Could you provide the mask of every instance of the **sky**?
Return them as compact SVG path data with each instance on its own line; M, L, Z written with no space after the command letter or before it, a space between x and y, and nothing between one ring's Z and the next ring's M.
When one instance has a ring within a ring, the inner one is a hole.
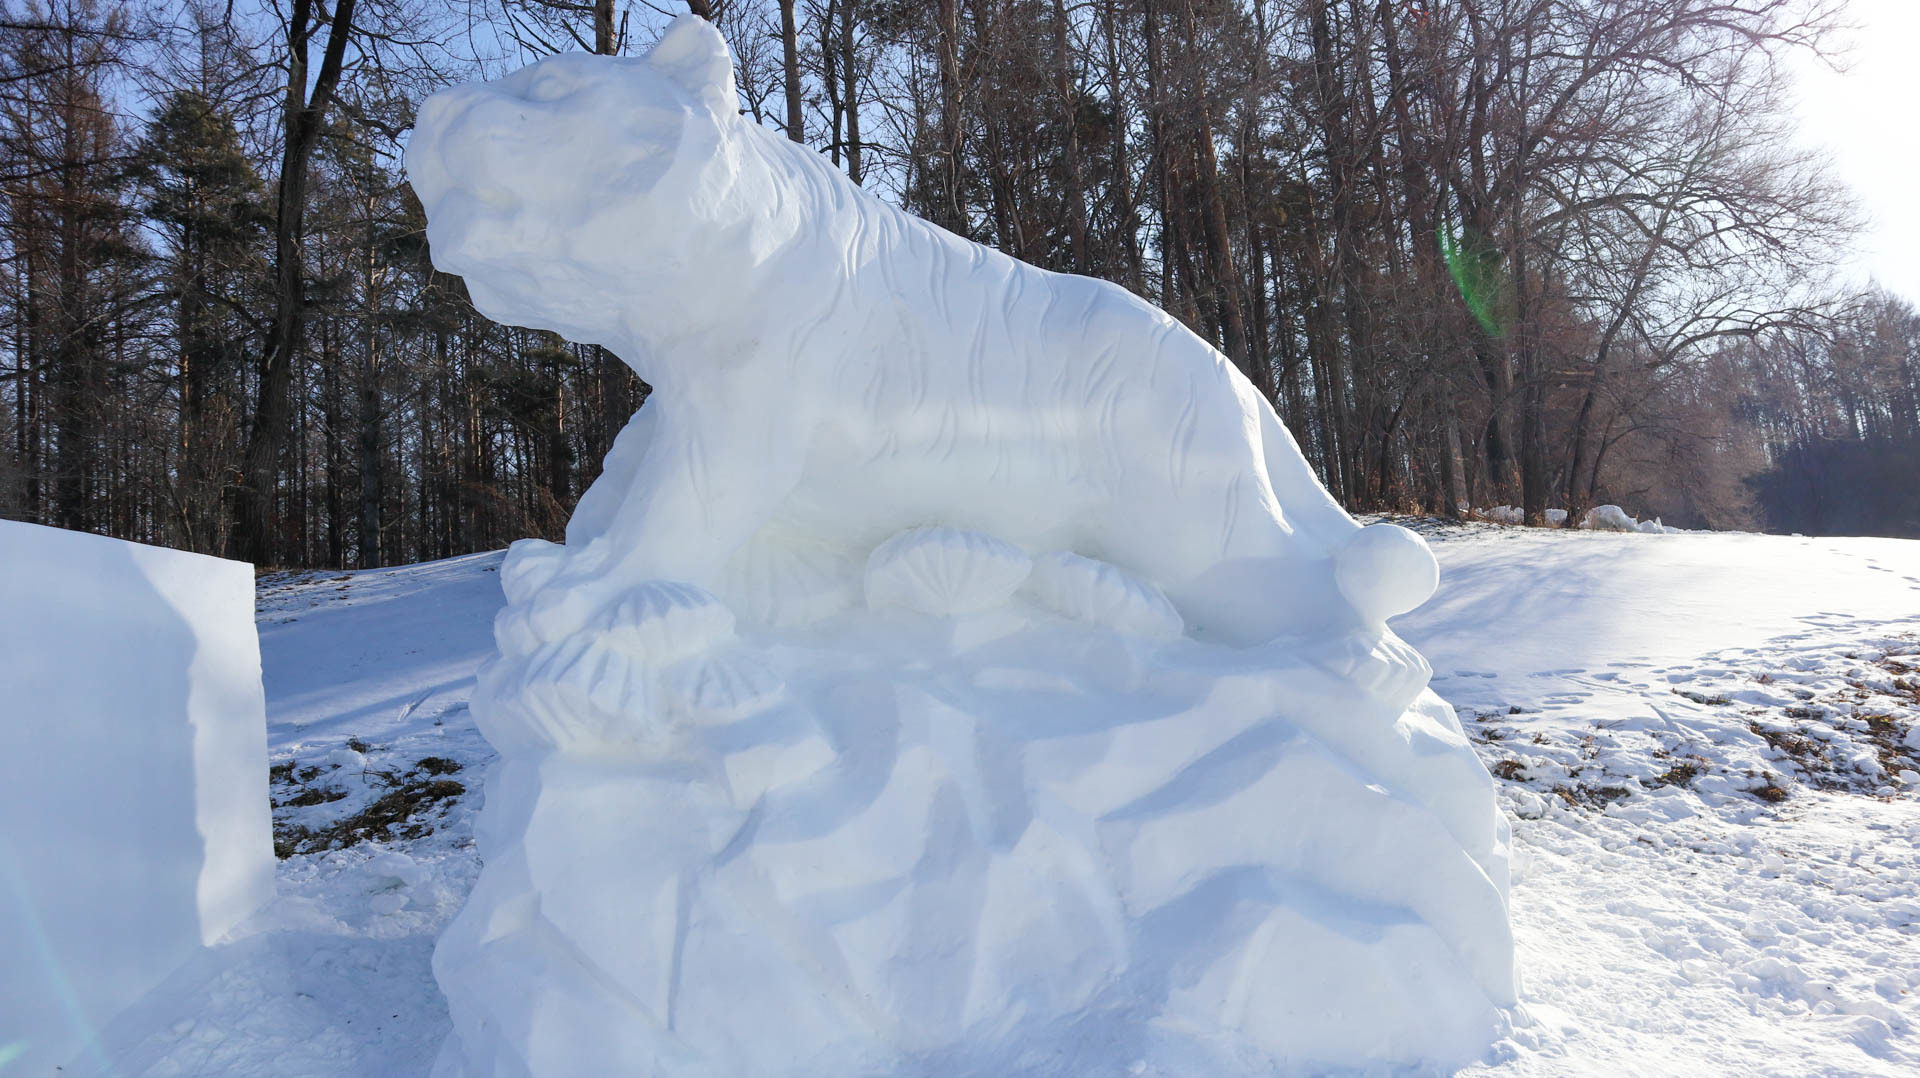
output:
M1920 0L1849 0L1849 17L1860 29L1846 36L1845 74L1839 74L1813 63L1797 63L1798 111L1805 140L1829 152L1837 176L1851 187L1871 222L1862 239L1857 271L1920 307Z

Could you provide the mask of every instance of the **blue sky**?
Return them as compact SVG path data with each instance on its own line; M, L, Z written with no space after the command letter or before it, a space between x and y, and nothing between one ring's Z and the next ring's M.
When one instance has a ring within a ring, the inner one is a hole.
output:
M1847 36L1846 72L1839 74L1808 62L1796 63L1799 113L1805 140L1829 153L1837 175L1851 186L1871 221L1855 271L1868 276L1920 306L1920 114L1920 0L1850 0L1849 13L1859 30Z

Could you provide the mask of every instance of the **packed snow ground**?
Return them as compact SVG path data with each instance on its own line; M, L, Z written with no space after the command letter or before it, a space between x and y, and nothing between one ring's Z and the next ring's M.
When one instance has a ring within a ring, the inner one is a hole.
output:
M1910 1074L1920 1063L1920 571L1920 543L1889 540L1546 532L1490 526L1425 527L1444 571L1438 595L1395 627L1433 662L1435 689L1460 710L1515 822L1513 906L1525 1005L1482 1069L1505 1074ZM499 554L376 571L263 578L259 610L280 843L297 852L280 863L280 900L220 951L103 1033L121 1075L423 1075L449 1026L428 962L434 940L478 874L471 836L481 773L493 756L465 713L474 669L489 651Z
M1428 532L1444 571L1436 598L1395 625L1435 666L1434 688L1462 713L1515 818L1513 909L1526 1012L1494 1068L1512 1074L1911 1074L1920 1058L1920 763L1920 543L1873 539L1568 533L1480 526Z

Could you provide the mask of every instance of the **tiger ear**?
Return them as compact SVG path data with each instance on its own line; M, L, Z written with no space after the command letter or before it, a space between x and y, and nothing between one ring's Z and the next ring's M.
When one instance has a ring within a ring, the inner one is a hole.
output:
M722 117L733 117L738 111L732 55L724 39L708 19L685 13L676 18L646 57L647 62Z

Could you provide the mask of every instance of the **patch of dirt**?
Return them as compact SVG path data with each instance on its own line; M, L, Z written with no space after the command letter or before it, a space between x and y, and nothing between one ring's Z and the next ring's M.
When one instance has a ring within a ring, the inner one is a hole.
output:
M1695 703L1707 706L1725 706L1732 703L1731 698L1723 694L1706 694L1674 688L1669 691Z
M280 858L344 848L370 840L418 839L434 831L436 817L442 815L450 802L466 793L466 787L458 781L432 776L407 780L363 809L317 829L289 822L276 827L275 850Z
M1697 763L1684 761L1674 765L1647 784L1654 788L1669 786L1687 787L1700 774L1706 761L1702 760Z
M1920 771L1920 753L1906 746L1906 737L1920 719L1920 688L1910 676L1917 670L1910 644L1897 643L1864 660L1888 674L1887 680L1876 679L1864 668L1848 672L1847 689L1817 698L1815 693L1797 689L1791 691L1802 703L1783 707L1780 713L1788 722L1751 721L1749 728L1783 757L1798 765L1809 784L1824 790L1885 795L1886 787L1901 771ZM1873 778L1861 773L1850 760L1859 753L1847 753L1848 747L1870 749L1884 773L1884 778ZM1763 674L1758 680L1765 685L1775 679ZM1852 652L1845 657L1860 660L1860 653Z
M284 801L275 803L273 807L306 807L333 802L343 799L348 795L346 790L335 787L309 787L298 794Z

